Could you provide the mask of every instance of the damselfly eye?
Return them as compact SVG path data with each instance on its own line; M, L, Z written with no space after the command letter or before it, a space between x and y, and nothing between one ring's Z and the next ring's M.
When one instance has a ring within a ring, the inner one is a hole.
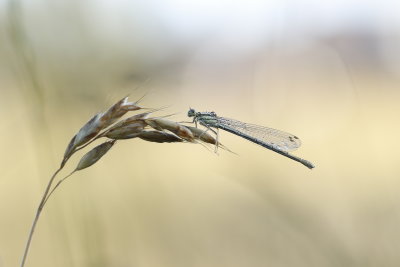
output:
M191 108L190 108L188 112L188 117L194 117L195 115L195 110Z

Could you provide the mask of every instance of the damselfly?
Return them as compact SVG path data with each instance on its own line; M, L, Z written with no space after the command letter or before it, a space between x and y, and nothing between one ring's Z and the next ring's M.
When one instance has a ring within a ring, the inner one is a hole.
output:
M301 142L299 138L291 134L278 130L266 127L250 124L227 118L217 116L216 112L197 112L193 109L188 110L188 117L193 117L193 122L195 122L197 127L197 122L204 126L208 129L213 131L211 128L222 129L236 135L246 139L291 159L300 163L311 169L315 166L310 162L289 153L291 151L296 149L301 146ZM218 133L214 131L217 134L217 141L218 139Z

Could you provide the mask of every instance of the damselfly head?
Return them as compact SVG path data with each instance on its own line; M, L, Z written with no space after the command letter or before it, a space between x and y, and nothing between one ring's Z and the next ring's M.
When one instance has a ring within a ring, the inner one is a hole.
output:
M190 108L188 112L188 117L194 117L196 113L196 111L194 109Z

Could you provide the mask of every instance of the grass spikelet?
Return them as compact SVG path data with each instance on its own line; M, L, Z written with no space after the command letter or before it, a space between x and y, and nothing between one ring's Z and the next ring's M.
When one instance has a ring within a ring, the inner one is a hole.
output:
M217 142L217 139L212 135L205 130L190 126L184 126L187 128L192 132L195 138L206 143L212 144L222 148L223 149L235 154L235 153L219 142Z
M134 111L139 110L142 108L138 106L137 107L136 103L130 102L128 102L128 97L125 97L116 103L105 112L102 115L100 119L101 124L102 128L103 129L111 125L116 121L119 119L129 111Z
M146 119L145 122L153 128L160 131L167 130L175 134L183 139L192 143L195 138L193 134L187 127L180 124L176 122L168 120L161 118L153 118L151 119Z
M71 140L65 152L64 156L64 160L69 158L73 153L76 148L86 143L96 136L100 131L102 129L100 121L102 114L98 113L89 120L78 132Z
M138 103L128 102L128 97L124 97L109 108L106 112L97 114L90 119L78 132L71 140L65 152L63 160L60 166L63 166L66 162L77 150L77 148L86 144L98 135L100 131L106 128L114 123L129 111L136 111L142 108L136 104Z
M217 144L217 141L215 137L210 134L205 130L194 127L188 126L184 126L187 128L191 131L195 138L199 139L204 142L207 143L215 145Z
M122 139L128 139L133 138L138 136L138 134L142 132L147 125L143 120L137 120L135 121L128 121L124 123L115 126L108 130L103 136L108 137L108 138L117 140Z
M176 135L161 131L143 131L136 137L138 137L146 141L160 143L168 143L179 142L183 142L183 139L182 139L177 136Z
M93 165L94 164L104 156L111 148L114 144L115 144L116 140L111 140L113 141L108 141L101 144L97 146L84 155L79 162L76 168L76 171L84 169Z

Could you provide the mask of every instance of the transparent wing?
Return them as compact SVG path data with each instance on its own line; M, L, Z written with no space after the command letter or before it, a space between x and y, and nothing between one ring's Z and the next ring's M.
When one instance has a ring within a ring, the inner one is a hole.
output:
M218 117L218 123L222 125L226 126L252 137L260 141L264 142L281 150L286 151L291 151L296 149L301 146L301 140L294 135L278 130L270 128L252 124L250 124L227 118L222 117Z

